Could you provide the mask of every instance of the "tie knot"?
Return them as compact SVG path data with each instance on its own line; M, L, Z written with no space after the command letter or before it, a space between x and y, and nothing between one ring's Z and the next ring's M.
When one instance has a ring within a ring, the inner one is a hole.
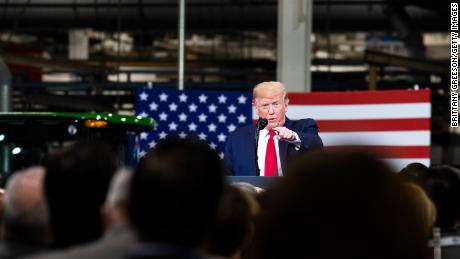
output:
M273 130L270 130L269 133L270 138L273 138L276 134L277 133Z

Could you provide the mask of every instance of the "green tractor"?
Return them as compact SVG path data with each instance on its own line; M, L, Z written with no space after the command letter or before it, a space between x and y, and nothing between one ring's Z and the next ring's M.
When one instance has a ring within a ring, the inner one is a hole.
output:
M138 159L139 147L139 133L151 131L155 123L153 119L146 117L105 113L72 113L50 112L0 112L0 186L4 186L10 174L17 170L33 165L41 164L45 156L49 153L83 139L90 140L101 140L109 144L117 154L121 164L128 165L135 165Z

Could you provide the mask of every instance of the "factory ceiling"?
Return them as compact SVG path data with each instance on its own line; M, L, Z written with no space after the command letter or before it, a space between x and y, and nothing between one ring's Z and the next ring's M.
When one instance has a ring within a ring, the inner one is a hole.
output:
M89 28L105 31L147 31L157 33L168 33L175 32L177 27L177 1L171 0L13 0L0 0L0 31L46 33L78 28ZM448 31L449 3L441 1L387 0L314 0L313 18L314 30L318 32L325 31L381 31L393 29L390 21L396 14L416 25L420 31ZM186 25L188 31L211 33L236 31L240 30L259 31L276 31L277 17L277 0L186 0Z

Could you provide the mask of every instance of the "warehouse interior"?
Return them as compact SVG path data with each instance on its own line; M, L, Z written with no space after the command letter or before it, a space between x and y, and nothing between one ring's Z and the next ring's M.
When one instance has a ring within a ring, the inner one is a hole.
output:
M178 1L157 0L0 0L0 56L11 75L11 111L69 111L134 113L134 89L138 86L176 88L178 79ZM312 5L311 64L311 92L338 91L404 89L432 89L431 144L432 162L460 164L455 158L460 144L457 133L449 127L450 113L449 107L450 11L448 2L401 0L313 0ZM277 79L278 0L187 0L185 7L185 89L250 90L258 82Z

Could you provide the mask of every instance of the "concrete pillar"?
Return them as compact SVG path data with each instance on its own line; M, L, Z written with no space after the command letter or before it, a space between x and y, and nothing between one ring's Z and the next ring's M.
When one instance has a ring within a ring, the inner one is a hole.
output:
M87 60L89 57L89 41L87 33L87 30L81 29L75 29L73 30L69 30L69 50L68 55L69 53L69 59L76 60Z
M311 44L313 5L312 0L278 0L278 31L277 80L283 82L290 92L307 92L311 91L311 74L310 70L311 62Z
M0 56L0 112L11 112L11 99L12 89L11 91L12 83L12 77L8 67L4 62L2 58Z

